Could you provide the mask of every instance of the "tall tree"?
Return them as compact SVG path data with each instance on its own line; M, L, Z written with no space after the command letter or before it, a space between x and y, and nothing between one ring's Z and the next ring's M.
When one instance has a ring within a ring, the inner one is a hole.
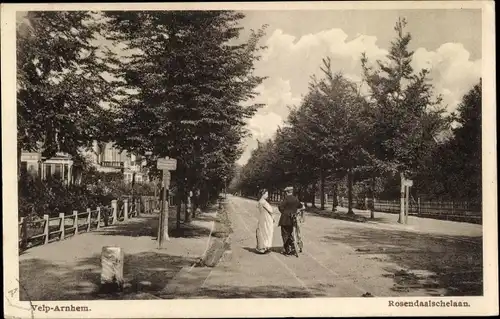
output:
M394 28L397 34L396 38L392 43L386 61L377 61L378 68L368 67L368 61L365 55L362 56L362 63L364 78L370 89L369 100L372 106L371 113L371 119L373 126L372 146L370 152L373 165L377 170L401 174L401 180L413 177L423 162L425 157L435 146L435 139L437 135L448 123L443 117L444 109L440 104L442 99L434 97L433 88L428 82L428 70L424 69L415 74L411 64L413 52L409 51L408 46L411 40L411 35L403 30L407 24L405 19L399 19Z
M57 152L65 152L79 157L79 148L91 146L94 140L109 136L112 125L110 110L103 107L102 103L106 101L111 108L117 103L113 95L118 91L115 80L104 77L111 69L108 59L95 43L96 38L102 30L102 25L95 13L75 11L31 11L21 18L17 30L17 61L18 77L17 98L18 150L37 151L42 150L43 157L51 157Z
M264 31L253 32L248 42L244 42L239 39L241 29L237 24L245 15L230 11L152 11L148 12L108 12L109 24L109 38L126 45L129 50L137 52L121 62L123 70L122 75L130 88L138 93L129 97L121 112L119 130L124 132L117 142L121 147L141 153L151 151L155 158L169 156L178 160L178 168L174 175L180 200L191 187L201 187L204 199L209 192L213 197L216 189L208 190L207 186L214 185L220 190L223 180L229 179L230 168L241 151L237 146L245 133L245 119L253 116L260 104L242 105L255 96L254 88L264 79L253 75L255 61L259 59L260 47L257 43ZM223 178L216 171L224 173Z
M482 186L482 151L481 146L482 138L481 123L482 89L480 81L464 96L453 117L456 121L457 127L452 130L452 135L450 139L442 143L431 153L425 166L420 175L426 184L421 190L428 196L442 199L464 201L481 202Z

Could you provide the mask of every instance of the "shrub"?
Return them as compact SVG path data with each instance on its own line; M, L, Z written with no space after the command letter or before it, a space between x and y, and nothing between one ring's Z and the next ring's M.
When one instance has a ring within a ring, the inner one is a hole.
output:
M112 200L132 195L132 185L124 183L123 179L119 174L111 173L102 173L96 172L100 174L88 175L82 181L82 185L65 185L61 181L53 179L43 180L27 174L21 176L18 183L19 197L18 205L19 209L19 217L28 217L30 218L41 217L45 214L55 217L61 212L69 214L74 210L82 211L89 207L92 208L99 206L109 205ZM133 193L137 196L150 195L154 195L154 185L151 183L135 184Z

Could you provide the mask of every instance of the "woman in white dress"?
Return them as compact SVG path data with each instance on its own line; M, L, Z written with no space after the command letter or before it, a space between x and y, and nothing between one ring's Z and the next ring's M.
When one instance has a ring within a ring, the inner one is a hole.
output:
M259 192L260 198L258 202L259 214L258 223L256 231L257 247L257 251L260 253L268 253L271 251L273 235L274 218L273 217L273 210L270 204L267 202L268 194L267 190L264 189Z

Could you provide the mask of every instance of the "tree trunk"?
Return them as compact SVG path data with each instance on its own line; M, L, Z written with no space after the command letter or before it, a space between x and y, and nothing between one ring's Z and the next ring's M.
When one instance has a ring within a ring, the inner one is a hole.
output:
M180 228L180 224L182 207L182 203L185 195L184 192L184 187L183 183L184 181L181 175L182 174L177 174L177 190L176 197L177 195L176 202L176 229L179 230Z
M325 208L325 174L324 169L321 169L320 172L320 200L321 210L324 210Z
M401 184L400 195L400 212L399 216L398 223L403 224L405 219L404 216L404 193L404 180L405 182L404 174L402 173L400 173Z
M372 177L371 190L371 196L370 213L370 218L373 219L375 218L374 214L375 206L374 208L375 202L375 177Z
M333 186L333 190L332 207L332 212L334 212L338 209L335 208L338 206L337 195L337 184L336 182Z
M21 158L22 152L21 148L18 147L17 152L17 173L18 179L21 175Z
M317 182L314 182L312 186L312 190L311 199L312 207L315 208L316 208L315 200L316 196L315 198L317 186Z
M199 206L200 196L200 192L198 188L197 188L194 193L194 195L192 201L193 206L192 209L192 217L195 218L196 216L196 210L197 210Z
M352 190L353 182L352 169L348 169L347 179L348 181L348 214L354 214L352 207Z
M187 191L186 199L185 212L185 223L190 223L191 221L192 200L191 195L191 191Z

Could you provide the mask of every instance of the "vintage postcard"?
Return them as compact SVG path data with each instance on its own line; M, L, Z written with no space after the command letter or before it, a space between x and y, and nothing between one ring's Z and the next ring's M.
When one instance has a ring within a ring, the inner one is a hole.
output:
M495 56L494 2L490 1L341 1L337 2L285 2L41 4L4 4L1 8L2 149L4 289L5 318L99 318L443 316L498 315L498 281Z

